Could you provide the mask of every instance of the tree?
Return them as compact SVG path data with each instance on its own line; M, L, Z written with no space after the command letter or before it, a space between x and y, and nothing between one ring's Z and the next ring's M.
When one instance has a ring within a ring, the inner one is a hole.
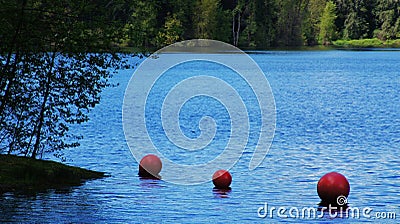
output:
M167 18L171 15L174 15L176 19L180 21L182 25L183 32L182 35L182 39L190 39L194 38L194 33L193 14L195 11L195 5L192 0L165 0L164 3L161 8L162 14L160 19L160 15L158 18L159 22L164 22L165 25L165 22L162 18Z
M125 38L130 46L133 46L140 49L147 49L155 46L155 39L158 32L157 20L158 10L156 5L156 1L138 0L134 1L132 7L134 12L133 12L125 26Z
M238 47L240 35L242 26L243 14L246 6L244 0L239 0L237 4L233 10L232 11L232 31L233 45ZM251 21L247 23L249 23L249 27L247 31L249 36L251 32L252 32L250 27L251 25L253 28L254 24L253 21Z
M122 29L124 14L119 10L125 5L125 1L98 1L94 3L75 1L62 1L40 0L32 2L24 0L4 3L1 10L0 21L7 25L0 28L0 69L2 73L0 80L1 89L0 100L0 148L3 153L18 154L33 157L40 157L45 153L53 152L55 156L62 157L62 149L78 146L80 137L69 133L69 124L79 124L88 120L88 111L100 102L100 94L103 88L108 85L108 80L114 70L124 65L120 55L116 54L116 45L122 37Z
M262 1L260 0L256 0L256 9L255 18L257 26L257 30L255 40L256 45L263 48L270 47L276 42L275 36L276 32L275 25L277 21L277 10L276 6L275 1L271 0L266 0Z
M219 3L218 7L217 12L217 25L216 32L213 39L225 42L231 42L231 25L230 27L231 21L231 11L229 10L224 10L221 6Z
M198 38L209 39L213 39L216 35L217 31L217 19L219 6L219 2L214 0L198 0L196 3L196 12L194 15L195 33L195 37Z
M243 35L240 41L241 42L241 46L251 47L255 47L256 45L255 37L257 33L257 29L256 14L256 8L255 3L254 1L250 1L246 7L245 13L246 18L244 20L244 26ZM240 29L237 29L237 32L233 32L233 35L234 38L236 42L236 45L238 45L239 39ZM243 24L239 21L238 20L239 24ZM234 31L233 27L232 26L233 31ZM234 19L233 22L235 21Z
M269 47L274 43L275 39L275 25L277 20L276 15L276 9L274 1L268 0L250 0L246 6L248 12L246 20L246 28L244 29L244 33L246 37L247 46L254 47L265 48Z
M303 37L307 45L314 45L318 43L318 38L320 30L320 20L322 16L322 14L326 5L326 0L309 0L306 5L306 13L304 17L302 27L303 25Z
M356 0L348 4L349 9L344 22L343 39L355 39L366 38L370 36L370 24L374 22L368 20L373 17L369 8L372 4L371 0Z
M382 40L400 38L400 2L395 0L377 0L376 8L374 12L376 16L377 26L378 29L375 32L375 36Z
M164 29L160 31L159 32L157 38L158 45L161 46L169 45L174 43L181 39L183 34L183 27L181 22L177 17L175 14L173 16L169 16L167 17L165 22Z
M346 39L352 39L369 38L373 36L373 32L376 28L376 23L375 18L373 13L376 6L377 0L352 0L354 1L346 0L335 0L337 11L337 18L335 23L338 29L340 37Z
M302 22L304 14L304 4L303 0L283 0L279 2L278 17L276 28L277 26L277 36L276 38L279 45L288 46L299 46L303 44L302 37Z
M321 44L326 45L330 44L332 40L336 37L336 24L335 26L336 12L335 14L336 5L331 1L327 1L326 5L321 18L320 27L319 39Z

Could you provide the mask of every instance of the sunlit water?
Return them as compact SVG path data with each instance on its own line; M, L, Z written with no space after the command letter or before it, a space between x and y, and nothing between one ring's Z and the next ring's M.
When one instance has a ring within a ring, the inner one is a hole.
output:
M80 147L66 152L69 164L106 172L112 177L90 181L81 186L61 191L52 190L31 196L6 194L0 197L0 222L64 223L144 223L155 222L190 223L275 222L300 222L299 218L280 218L276 211L263 219L258 217L257 210L267 203L269 207L302 208L306 207L317 208L320 201L316 191L317 180L326 172L339 171L347 177L351 186L349 205L354 208L372 207L371 217L377 212L395 212L400 219L400 112L400 51L369 51L365 52L343 51L311 52L279 52L262 52L250 55L261 67L269 81L275 98L277 115L276 131L272 146L264 162L255 171L248 171L248 165L254 140L250 139L242 159L230 171L233 177L232 190L228 192L214 192L212 182L191 186L176 185L160 180L140 180L137 175L137 164L126 143L122 125L122 105L125 88L134 70L123 70L111 80L120 86L104 90L101 104L92 111L90 122L73 130L85 136ZM182 107L181 125L184 133L190 137L198 136L198 119L204 115L215 115L219 130L212 144L216 147L215 152L209 148L199 156L206 161L217 155L230 136L222 132L229 128L230 123L226 121L226 110L217 102L194 99L192 103ZM202 65L185 66L175 70L178 75L159 85L171 86L193 69L193 76L202 72ZM333 218L326 214L321 218L306 221L328 222L387 222L396 220L379 220L371 218ZM166 149L160 149L170 158L189 163L197 163L190 157ZM162 137L154 137L155 145L162 145L166 141L159 126L148 125L150 134ZM252 109L251 91L244 89L243 95L249 94L247 106ZM255 119L252 131L257 132L259 125L256 120L258 112L254 109ZM159 116L155 110L150 116ZM287 210L284 215L290 216Z

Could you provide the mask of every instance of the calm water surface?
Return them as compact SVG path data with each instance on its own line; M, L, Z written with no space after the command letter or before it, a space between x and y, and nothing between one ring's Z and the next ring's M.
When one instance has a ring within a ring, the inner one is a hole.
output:
M231 170L233 180L231 192L214 192L212 182L193 186L183 186L157 180L140 180L137 175L137 165L126 143L122 126L122 105L125 88L134 70L122 70L112 80L120 86L104 90L101 104L92 111L90 122L73 129L85 136L80 147L66 152L69 164L109 173L111 177L87 182L81 186L63 191L50 191L29 196L5 194L0 197L0 222L59 223L148 223L152 222L193 223L214 222L218 223L289 222L299 223L299 219L277 217L276 213L263 219L257 217L257 209L267 203L269 207L302 208L307 207L318 208L319 198L316 191L317 180L325 173L335 171L343 173L349 180L351 187L349 203L352 208L372 208L370 215L374 217L376 212L396 212L400 218L400 68L400 51L370 51L366 52L344 51L309 52L279 52L263 52L251 55L265 73L270 83L276 102L277 120L275 136L268 155L260 167L253 171L247 171L255 140L251 139L243 156ZM227 137L223 131L229 127L226 111L219 103L212 100L207 103L204 99L196 99L182 108L181 125L185 134L195 138L198 134L197 119L204 115L215 115L220 133L216 134L214 146L225 145ZM160 81L159 85L171 86L193 70L193 75L219 70L201 63L192 65L188 64L175 69L176 76ZM396 220L380 220L363 217L355 219L331 218L326 215L321 219L305 221L324 222L396 222ZM228 81L246 96L246 106L252 109L251 91L242 88L234 79ZM154 137L155 144L162 145L165 140L159 127L149 125L149 133L160 137ZM164 149L163 153L174 159L181 159L194 164L190 156L176 155L173 150ZM208 149L201 157L206 161L221 152ZM258 131L257 113L254 109L254 120L252 130ZM150 116L158 117L157 111L151 112ZM160 88L160 96L166 88Z

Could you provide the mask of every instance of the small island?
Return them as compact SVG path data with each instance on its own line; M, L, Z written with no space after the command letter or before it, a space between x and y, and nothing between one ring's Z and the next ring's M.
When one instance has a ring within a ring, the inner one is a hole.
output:
M50 189L61 189L73 186L78 186L87 180L102 178L108 176L103 172L98 172L76 167L71 166L56 162L36 159L11 155L0 155L0 193L2 194L8 192L19 192L23 193L30 192L38 192Z

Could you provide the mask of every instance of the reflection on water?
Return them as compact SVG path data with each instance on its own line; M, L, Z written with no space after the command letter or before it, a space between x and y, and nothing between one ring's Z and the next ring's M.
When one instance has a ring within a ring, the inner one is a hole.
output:
M124 138L121 112L124 89L133 71L123 71L112 79L121 85L105 90L100 105L92 111L90 122L72 130L85 136L80 147L66 152L69 164L110 173L111 177L90 181L81 186L62 191L51 190L33 195L16 195L8 193L0 196L0 221L20 223L183 223L238 222L243 223L266 222L300 222L295 219L260 219L257 215L257 209L266 203L275 207L311 207L317 209L319 200L316 190L317 182L324 173L335 171L344 174L350 182L351 190L348 200L351 207L372 207L374 212L393 211L400 215L400 177L400 93L400 52L380 52L327 51L323 52L286 52L274 54L258 54L252 56L265 72L273 91L277 108L277 125L275 138L269 153L259 168L249 172L248 167L255 142L251 138L241 159L230 171L233 177L232 190L227 192L214 191L212 182L190 186L175 185L159 180L140 179L137 175L138 164L131 155ZM369 222L377 220L365 218L355 219L334 219L324 216L322 222ZM190 121L190 114L183 114L183 131L200 131ZM181 159L196 160L197 157L190 157L167 151L171 159ZM198 105L185 105L185 112L200 111ZM218 114L224 110L216 112L211 108L203 105L204 114ZM215 144L219 151L227 139L217 139ZM165 137L155 136L155 140L165 141ZM218 125L230 125L224 121ZM156 129L150 131L161 135ZM156 144L163 145L163 141Z
M232 190L230 189L220 189L214 188L213 191L214 197L217 198L229 198L229 196Z
M163 187L159 184L162 183L162 180L157 179L153 178L147 178L139 177L140 181L141 179L140 185L143 189L154 188L160 188Z

